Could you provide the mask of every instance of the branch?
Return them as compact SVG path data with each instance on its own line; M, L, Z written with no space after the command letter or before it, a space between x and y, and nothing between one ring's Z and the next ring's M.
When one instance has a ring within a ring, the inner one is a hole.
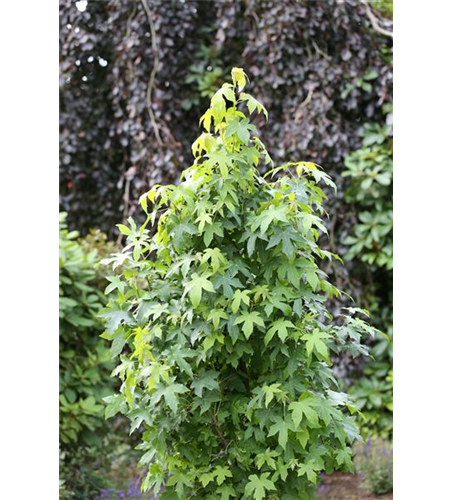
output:
M157 123L155 117L154 113L152 109L152 92L154 85L155 76L157 72L159 63L156 41L156 35L154 25L152 18L152 14L148 5L147 0L141 0L142 4L147 16L151 32L151 36L152 50L154 58L154 62L152 70L150 76L147 89L146 96L146 104L152 127L153 127L155 136L159 145L163 147L163 143L160 136L160 131Z
M367 0L361 0L364 5L365 5L366 13L370 21L373 28L378 32L383 35L388 37L393 38L393 33L383 28L379 25L379 23L378 19L373 12Z
M226 447L227 448L229 447L229 443L224 436L221 431L219 427L216 419L216 415L214 411L211 412L212 416L212 424L214 428L214 429L221 441Z
M314 94L314 92L312 88L310 88L306 97L297 108L294 115L295 122L299 122L302 116L302 109L308 105L311 101Z

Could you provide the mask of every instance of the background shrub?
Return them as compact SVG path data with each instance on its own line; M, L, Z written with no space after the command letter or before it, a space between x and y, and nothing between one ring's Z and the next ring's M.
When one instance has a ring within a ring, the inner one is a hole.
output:
M385 125L369 124L362 129L362 146L347 157L345 163L346 168L342 175L350 178L350 186L345 194L345 202L353 205L357 223L345 234L344 243L350 247L344 257L356 266L355 272L365 284L364 293L360 299L360 304L367 308L372 314L377 326L388 336L389 342L379 334L371 347L372 362L357 370L353 377L354 381L350 392L358 398L357 403L366 416L366 422L361 426L365 435L374 434L391 439L393 427L392 422L393 401L392 388L392 318L393 222L393 205L392 194L393 172L392 120L390 116L393 107L387 106L385 111L389 117Z
M64 481L62 494L72 494L74 498L88 498L95 494L103 483L101 478L96 476L96 465L105 453L105 436L109 428L104 419L104 407L101 399L114 391L114 381L109 377L113 366L105 341L99 337L102 327L98 314L105 302L104 290L107 281L97 274L96 268L101 254L112 251L112 245L106 243L105 237L95 233L81 241L77 232L68 230L66 224L66 213L60 213L60 254L59 258L60 274L60 411L61 476Z

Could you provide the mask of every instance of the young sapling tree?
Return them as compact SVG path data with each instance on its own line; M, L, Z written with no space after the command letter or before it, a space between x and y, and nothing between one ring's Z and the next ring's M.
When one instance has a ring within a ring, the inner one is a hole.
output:
M318 183L334 186L331 178L311 162L289 163L269 171L263 178L259 173L258 165L274 165L251 120L252 115L268 116L263 105L243 90L248 80L242 68L233 68L232 83L225 83L212 97L210 107L200 119L204 131L193 144L194 164L183 172L179 185L156 185L139 199L147 217L140 228L129 218L129 226L117 225L128 241L122 253L111 257L110 262L122 270L109 288L111 300L103 315L106 320L105 337L112 341L112 356L121 359L114 373L122 379L121 393L107 398L107 417L121 411L131 419L131 430L142 429L142 463L149 467L142 489L162 491L160 499L308 499L313 497L320 472L351 468L351 444L358 436L353 407L344 393L338 392L329 352L349 349L354 356L367 350L359 343L363 334L374 332L351 308L336 324L325 305L327 299L341 293L318 267L319 259L339 258L318 246L319 233L326 231L322 221L324 194ZM151 235L149 224L156 226L155 234Z

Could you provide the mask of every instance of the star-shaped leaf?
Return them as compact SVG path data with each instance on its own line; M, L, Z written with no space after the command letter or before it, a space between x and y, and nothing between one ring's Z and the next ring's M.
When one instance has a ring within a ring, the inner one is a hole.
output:
M214 469L214 474L216 478L216 481L218 485L222 485L226 478L231 478L233 477L232 473L227 467L221 466L216 466L215 471Z
M261 233L265 233L272 222L276 220L283 222L287 222L286 206L282 205L278 207L272 205L267 209L265 210L256 217L254 221L251 225L251 230L254 231L259 227L261 231Z
M267 490L276 490L274 483L268 479L270 473L266 472L258 476L254 474L248 477L249 481L245 487L245 494L249 496L253 495L253 500L261 500L265 498Z
M175 413L177 413L178 405L179 401L178 400L177 394L182 394L188 392L188 388L181 384L173 384L159 389L154 393L155 402L158 402L163 395L165 402L171 409Z
M250 131L256 131L256 127L250 123L248 118L246 118L241 120L237 119L231 120L227 125L225 136L229 137L236 134L243 143L248 144L250 137Z
M313 351L319 359L323 359L329 362L328 349L324 341L332 337L328 334L316 328L313 332L305 334L301 337L302 340L306 340L306 349L308 356L312 356L311 355Z
M215 329L218 329L221 318L226 320L229 318L227 314L224 310L220 309L214 309L209 313L208 320L208 321L212 321L213 325Z
M352 467L351 452L349 449L342 449L336 452L336 460L338 464L339 465L343 465L347 467Z
M121 323L130 324L133 322L133 318L129 312L120 310L112 310L99 314L99 316L107 319L106 330L108 334L113 335L118 327Z
M193 381L190 387L194 389L195 395L199 397L203 397L203 393L204 389L213 390L220 389L218 382L215 378L220 374L215 371L208 371L201 374L200 377L194 380Z
M192 280L185 285L185 289L184 294L189 293L190 299L194 307L196 307L200 304L202 296L202 290L210 292L215 292L214 288L211 282L204 276L200 276L196 273L193 273Z
M232 300L231 309L233 313L237 312L242 302L246 305L250 305L250 300L249 296L250 292L249 290L236 290L234 293L233 302Z
M309 395L303 395L299 401L294 402L289 405L289 410L292 411L292 417L295 427L298 428L304 416L312 426L317 427L318 425L318 417L317 412L313 409L317 404L317 400Z
M284 342L288 335L287 329L295 327L292 322L282 318L272 323L272 325L265 335L264 341L266 345L270 342L276 333L282 342Z
M229 174L229 167L232 166L232 158L225 149L219 149L208 155L208 159L206 162L206 167L210 169L217 165L223 178L227 178Z
M268 407L268 406L273 399L275 395L276 394L280 394L284 391L278 388L282 385L279 383L275 383L268 386L266 386L262 387L262 393L265 394L265 406Z
M251 335L255 324L259 326L264 327L265 325L263 320L257 311L253 311L242 315L237 318L234 323L236 325L243 323L243 332L247 340Z
M292 430L292 425L284 420L280 417L278 417L276 422L270 427L268 435L270 437L278 433L278 442L285 451L286 447L288 438L288 430Z
M309 481L313 483L317 482L318 473L321 469L321 467L313 460L311 460L307 462L309 463L304 464L300 464L298 468L298 476L301 476L306 475Z

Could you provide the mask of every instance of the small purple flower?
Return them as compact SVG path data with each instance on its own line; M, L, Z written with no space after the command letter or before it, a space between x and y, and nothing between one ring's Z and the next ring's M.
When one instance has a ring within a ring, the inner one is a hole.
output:
M129 484L128 492L128 496L132 497L141 498L141 490L140 485L141 487L141 482L140 478L136 478L132 480L131 480Z

